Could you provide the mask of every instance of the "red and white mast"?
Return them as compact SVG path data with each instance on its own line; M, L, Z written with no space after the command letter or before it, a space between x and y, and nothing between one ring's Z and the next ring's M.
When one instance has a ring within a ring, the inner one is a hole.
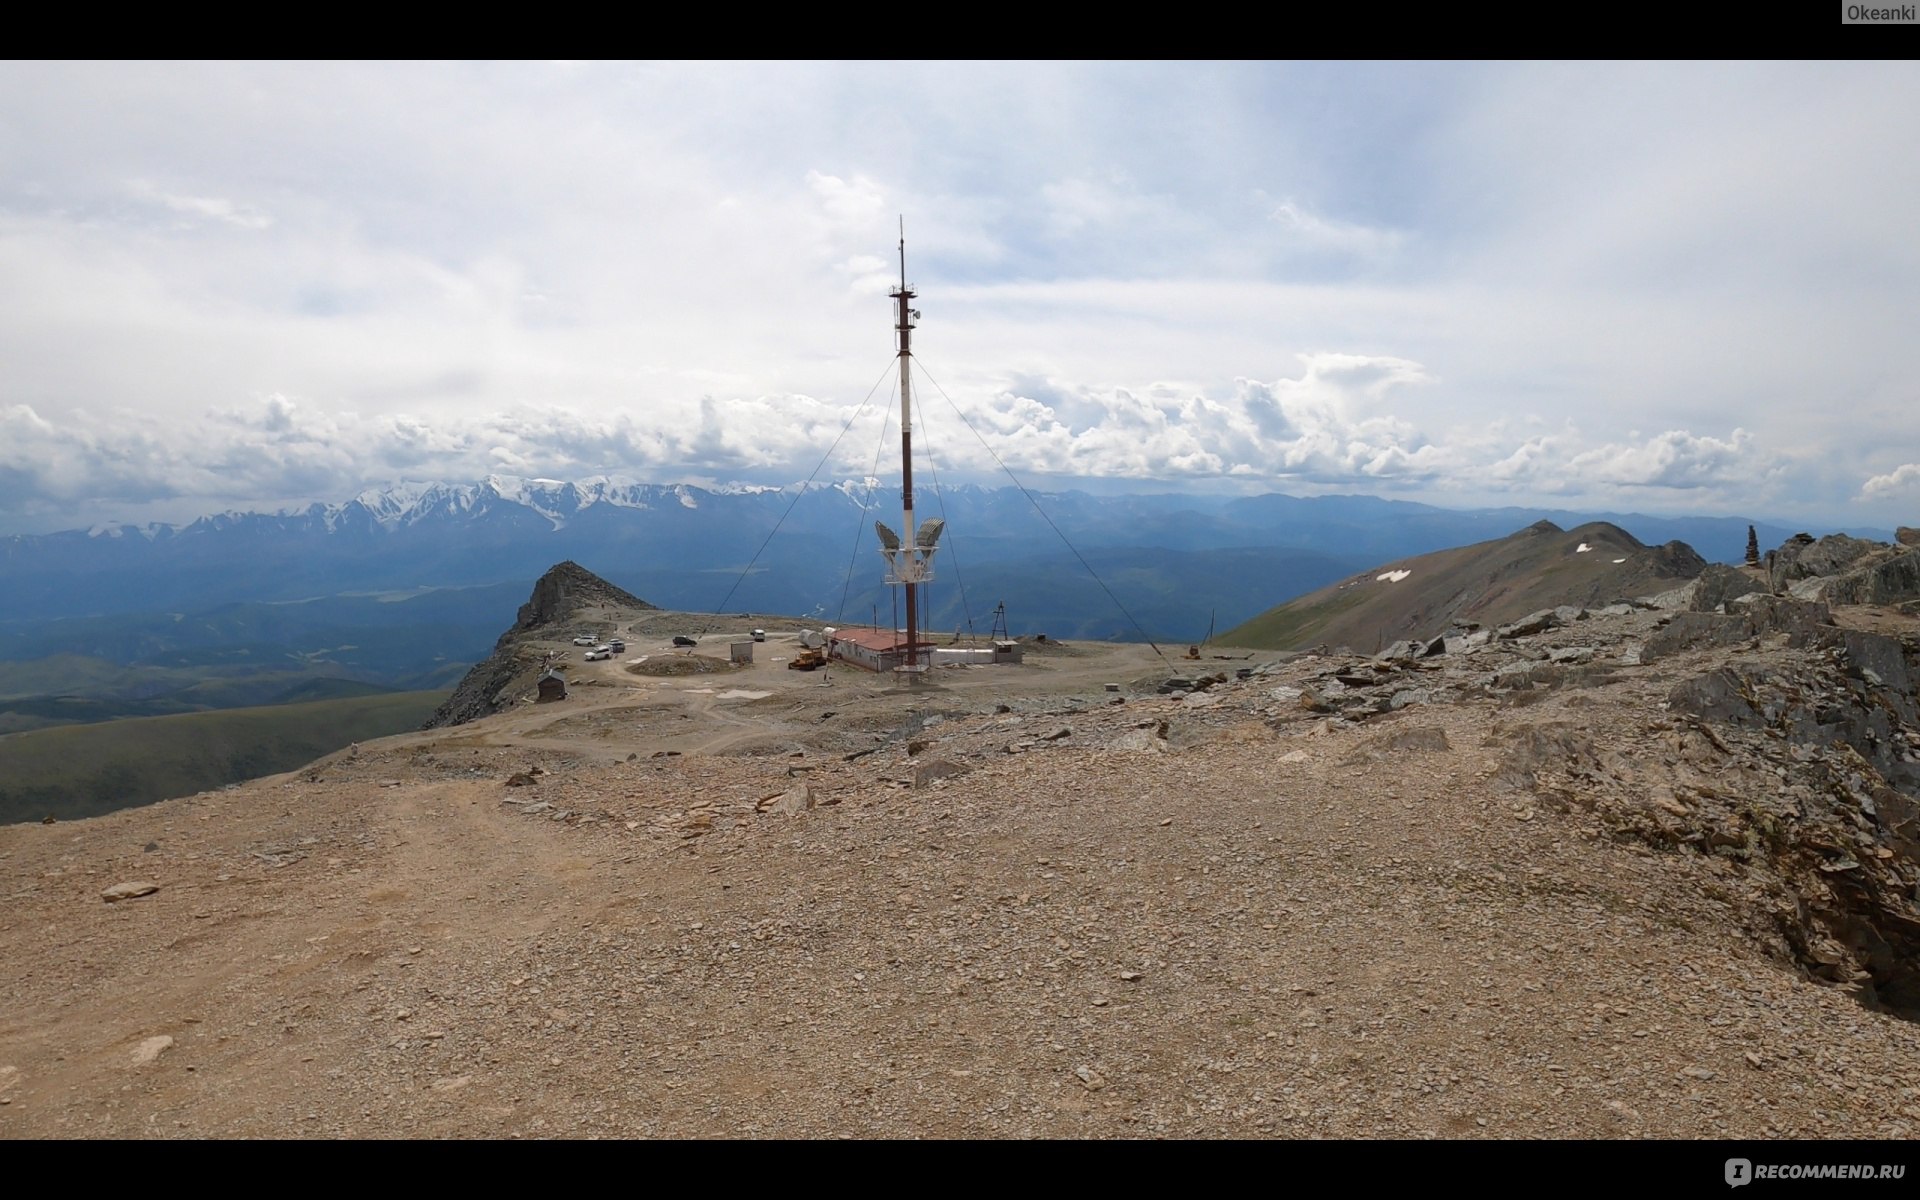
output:
M896 302L896 330L898 338L902 447L903 528L908 540L903 544L900 537L880 523L875 523L889 567L887 582L904 586L906 651L903 665L913 674L920 668L918 587L932 579L931 561L945 521L931 519L918 529L915 524L912 473L911 332L920 313L909 305L917 294L907 285L904 256L904 225L903 221L899 249L901 273L899 287L889 294Z

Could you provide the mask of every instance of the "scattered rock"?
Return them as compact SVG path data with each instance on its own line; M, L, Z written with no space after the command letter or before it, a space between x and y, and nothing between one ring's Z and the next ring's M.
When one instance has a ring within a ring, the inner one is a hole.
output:
M1500 640L1507 640L1542 633L1554 627L1558 620L1555 610L1549 609L1535 612L1497 629L1494 636Z
M767 814L793 816L815 808L815 799L812 787L804 783L797 787L762 797L755 805L756 811Z
M109 903L153 894L159 890L159 884L146 881L131 881L114 885L104 890L101 894L103 900Z
M936 780L955 777L966 773L971 770L971 766L948 759L940 758L916 764L914 773L913 782L916 789L926 787Z
M1766 583L1749 571L1721 564L1708 564L1694 582L1693 591L1688 607L1695 612L1713 612L1719 610L1735 597L1768 590Z
M145 1038L134 1049L131 1056L133 1065L140 1066L152 1063L165 1051L174 1046L174 1039L167 1035L159 1035Z

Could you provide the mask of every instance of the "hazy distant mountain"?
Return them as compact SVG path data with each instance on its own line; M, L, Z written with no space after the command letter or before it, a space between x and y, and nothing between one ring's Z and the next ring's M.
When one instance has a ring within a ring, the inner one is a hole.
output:
M897 516L898 490L850 483L714 489L600 477L567 483L495 475L475 483L407 483L364 492L342 503L274 513L223 512L182 525L105 526L45 535L0 537L0 623L89 615L204 611L224 604L510 583L523 590L553 562L573 558L665 608L817 612L830 619L860 619L891 605L882 587L871 521ZM1167 493L1096 496L1074 490L1034 494L1045 516L1020 489L963 485L917 488L918 512L949 521L934 597L937 626L980 623L1001 599L1020 628L1060 636L1140 636L1080 563L1085 559L1151 637L1195 638L1213 618L1223 628L1369 564L1499 536L1544 517L1569 527L1604 518L1649 543L1684 540L1714 561L1740 561L1748 522L1738 518L1669 518L1514 509L1460 511L1370 497L1202 496ZM1795 530L1763 523L1761 542L1775 545Z

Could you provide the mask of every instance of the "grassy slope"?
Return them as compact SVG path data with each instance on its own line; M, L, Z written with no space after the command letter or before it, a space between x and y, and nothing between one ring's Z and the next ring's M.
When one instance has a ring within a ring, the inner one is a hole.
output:
M417 728L445 698L445 692L413 692L48 728L0 737L0 823L37 820L46 815L67 818L91 816L293 769L350 743Z
M1291 648L1312 645L1334 620L1363 601L1364 593L1352 590L1309 603L1296 602L1277 607L1229 631L1217 639L1222 645Z

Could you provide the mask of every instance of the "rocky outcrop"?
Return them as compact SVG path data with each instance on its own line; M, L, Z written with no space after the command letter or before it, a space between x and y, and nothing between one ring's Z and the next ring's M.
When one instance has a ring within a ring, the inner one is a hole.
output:
M1699 809L1720 835L1717 843L1764 862L1786 882L1779 910L1782 931L1807 969L1901 1012L1920 1013L1920 790L1920 715L1912 682L1920 675L1920 648L1873 632L1834 631L1826 652L1766 665L1733 660L1711 672L1676 683L1668 697L1671 709L1739 733L1719 739L1729 758L1745 758L1776 778L1772 785L1731 791Z
M431 729L462 724L497 712L514 692L532 685L546 665L543 656L519 648L525 639L569 620L585 606L602 605L637 610L652 610L656 608L569 560L551 567L536 583L528 601L519 608L514 624L501 635L489 657L474 665L422 728Z
M1720 564L1706 564L1693 584L1689 608L1696 612L1713 612L1719 610L1730 601L1738 597L1767 590L1767 584L1753 572Z
M1920 600L1920 550L1904 539L1897 544L1880 543L1837 533L1815 540L1801 533L1767 556L1767 571L1770 590L1810 599L1823 599L1836 604L1894 605ZM1914 531L1903 527L1902 534L1912 535Z
M428 729L458 725L490 715L500 709L499 698L528 667L507 648L496 647L495 652L469 670L446 701L442 704L422 727Z
M1828 606L1824 603L1753 593L1734 598L1727 612L1684 611L1676 614L1664 627L1648 639L1641 658L1647 663L1682 652L1704 648L1737 646L1770 634L1785 635L1787 644L1798 649L1837 635Z
M1879 557L1830 581L1821 594L1832 603L1891 605L1920 599L1920 548L1905 553Z
M1409 707L1436 713L1443 706L1491 698L1502 708L1543 707L1559 713L1608 702L1613 688L1658 686L1663 714L1626 741L1611 742L1565 717L1509 726L1488 736L1507 756L1495 779L1548 807L1593 818L1615 840L1717 859L1762 902L1751 930L1768 951L1871 1005L1920 1019L1920 629L1897 636L1839 621L1836 605L1892 602L1906 595L1913 551L1854 538L1789 541L1771 565L1794 594L1773 595L1758 572L1711 565L1660 604L1536 611L1471 642L1457 629L1433 644L1409 641L1371 660L1334 661L1264 691L1278 706L1272 721L1391 722Z
M643 610L654 610L654 606L616 586L569 560L551 567L536 583L529 599L519 610L514 625L503 638L560 622L585 605L600 604Z
M1777 593L1785 590L1789 584L1798 579L1838 574L1882 544L1837 533L1815 540L1801 540L1808 536L1802 534L1790 539L1771 555L1768 568L1771 589Z

